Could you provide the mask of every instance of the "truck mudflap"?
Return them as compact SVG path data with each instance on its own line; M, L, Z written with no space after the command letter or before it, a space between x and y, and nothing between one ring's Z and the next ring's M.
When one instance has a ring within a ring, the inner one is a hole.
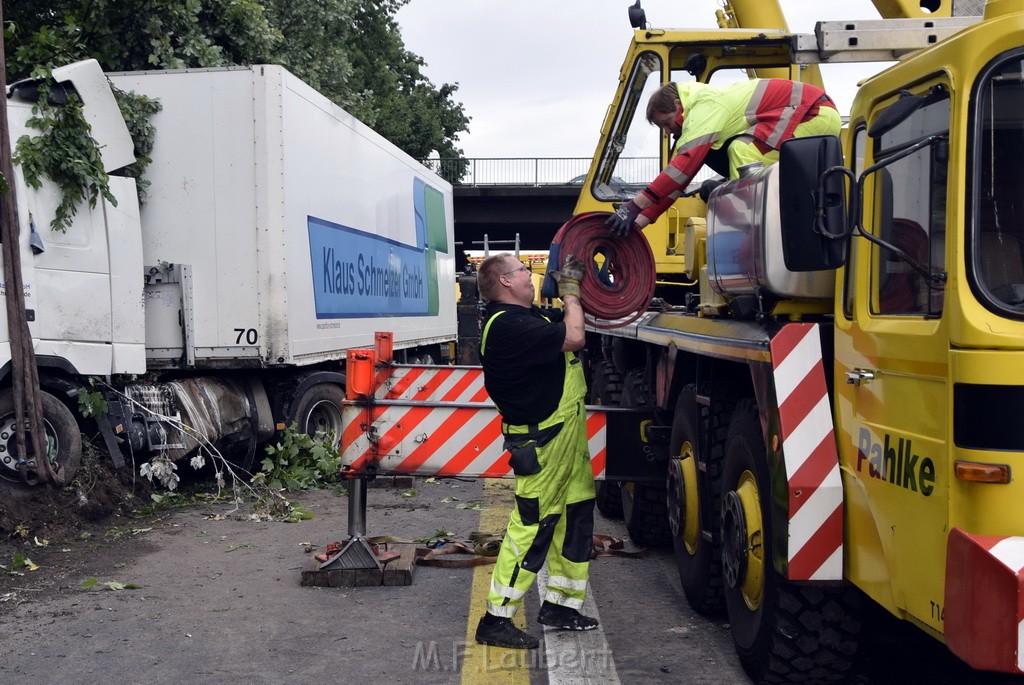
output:
M954 654L975 669L1012 673L1024 673L1024 537L977 535L953 527L948 539L945 583L944 634L947 645Z
M482 368L466 366L422 366L387 365L374 370L373 393L356 399L346 399L342 407L342 472L347 476L398 474L410 475L509 478L513 476L503 444L500 415L484 389ZM586 423L589 449L595 478L624 477L629 474L616 462L608 472L609 414L616 414L611 423L622 420L636 426L639 413L588 405ZM652 458L634 460L643 469L658 462ZM612 451L636 454L637 446ZM639 432L623 429L616 432L635 437Z

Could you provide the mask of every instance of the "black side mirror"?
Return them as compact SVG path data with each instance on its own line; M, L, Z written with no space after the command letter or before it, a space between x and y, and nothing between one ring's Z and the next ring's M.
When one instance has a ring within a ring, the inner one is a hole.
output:
M838 136L825 135L790 139L782 145L780 153L779 188L783 255L786 268L790 271L801 272L835 269L845 263L849 232L846 208L846 192L844 172L841 145Z

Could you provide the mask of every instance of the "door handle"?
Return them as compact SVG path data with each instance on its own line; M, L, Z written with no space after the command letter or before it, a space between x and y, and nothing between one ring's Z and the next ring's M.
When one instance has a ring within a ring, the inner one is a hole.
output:
M846 382L852 385L858 386L863 382L872 380L875 376L875 372L867 369L855 368L854 369L846 372L847 379Z

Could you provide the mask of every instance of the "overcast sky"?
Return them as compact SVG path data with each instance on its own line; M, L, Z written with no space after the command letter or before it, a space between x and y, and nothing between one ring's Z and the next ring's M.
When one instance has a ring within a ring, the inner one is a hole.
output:
M467 157L591 157L597 144L600 125L614 94L621 63L633 34L626 14L632 0L412 0L396 14L406 48L426 60L425 74L436 86L454 82L460 86L454 97L472 120L458 142ZM780 0L791 31L812 33L816 21L879 18L870 0ZM650 26L663 28L715 28L718 0L641 0ZM853 99L856 80L877 70L877 66L824 66L825 86L845 115Z

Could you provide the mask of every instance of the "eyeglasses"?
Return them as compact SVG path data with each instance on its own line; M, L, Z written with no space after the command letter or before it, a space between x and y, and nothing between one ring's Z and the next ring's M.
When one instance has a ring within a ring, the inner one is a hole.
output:
M530 270L526 266L522 265L514 269L505 272L500 275L504 276L508 276L507 275L522 271L527 272Z

